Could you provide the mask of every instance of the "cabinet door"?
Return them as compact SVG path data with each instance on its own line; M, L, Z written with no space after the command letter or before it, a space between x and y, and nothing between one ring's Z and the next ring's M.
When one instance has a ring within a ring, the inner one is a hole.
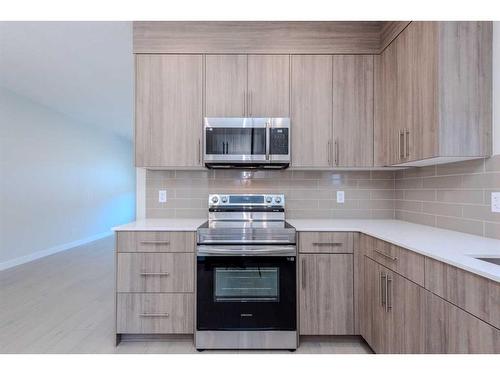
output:
M292 71L291 75L292 85L291 95L292 149L292 167L331 167L332 154L332 120L331 116L332 110L332 57L323 55L293 55L291 59Z
M202 104L202 55L136 55L136 132L135 136L136 152L136 167L192 167L201 165Z
M361 334L373 350L377 353L383 353L385 349L385 343L386 337L385 332L385 313L386 293L385 289L386 283L386 273L382 273L382 268L372 260L365 256L364 259L364 287L362 319L360 327Z
M374 135L374 164L377 166L385 166L395 164L399 162L398 135L400 131L400 125L398 121L397 100L397 65L396 44L394 41L384 50L380 56L375 56L375 102Z
M333 60L333 110L334 162L335 166L350 167L373 167L373 56L367 55L334 55Z
M205 83L205 117L245 117L246 112L247 70L247 55L206 55L205 70L206 74Z
M307 335L346 335L353 334L354 330L353 295L353 254L301 254L299 258L300 262L299 268L300 290L299 298L300 310L300 334Z
M290 85L290 55L248 55L248 103L247 116L252 117L289 117Z

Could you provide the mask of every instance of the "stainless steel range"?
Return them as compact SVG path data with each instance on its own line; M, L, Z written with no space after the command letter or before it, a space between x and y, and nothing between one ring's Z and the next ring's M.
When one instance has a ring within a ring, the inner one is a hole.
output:
M197 349L297 349L296 281L296 229L285 221L285 198L283 194L214 194L209 196L209 220L197 229L197 309L195 343Z

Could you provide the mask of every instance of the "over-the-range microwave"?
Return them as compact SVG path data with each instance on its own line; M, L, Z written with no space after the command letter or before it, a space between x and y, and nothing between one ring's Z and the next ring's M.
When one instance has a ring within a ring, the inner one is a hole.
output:
M290 118L252 118L230 117L221 118L207 117L204 120L204 164L209 168L269 168L280 169L288 167L290 162Z

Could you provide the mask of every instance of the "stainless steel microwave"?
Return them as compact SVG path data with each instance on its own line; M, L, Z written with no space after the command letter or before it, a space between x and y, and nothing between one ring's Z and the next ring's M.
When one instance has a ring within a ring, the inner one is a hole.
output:
M213 118L205 117L204 122L204 164L209 168L274 168L279 169L288 167L290 162L290 118L241 118L237 117Z

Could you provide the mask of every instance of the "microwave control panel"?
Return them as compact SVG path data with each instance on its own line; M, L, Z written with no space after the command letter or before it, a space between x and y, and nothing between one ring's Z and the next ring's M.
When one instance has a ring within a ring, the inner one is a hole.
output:
M269 153L272 155L289 155L289 128L270 128L270 132L269 149L270 147Z

